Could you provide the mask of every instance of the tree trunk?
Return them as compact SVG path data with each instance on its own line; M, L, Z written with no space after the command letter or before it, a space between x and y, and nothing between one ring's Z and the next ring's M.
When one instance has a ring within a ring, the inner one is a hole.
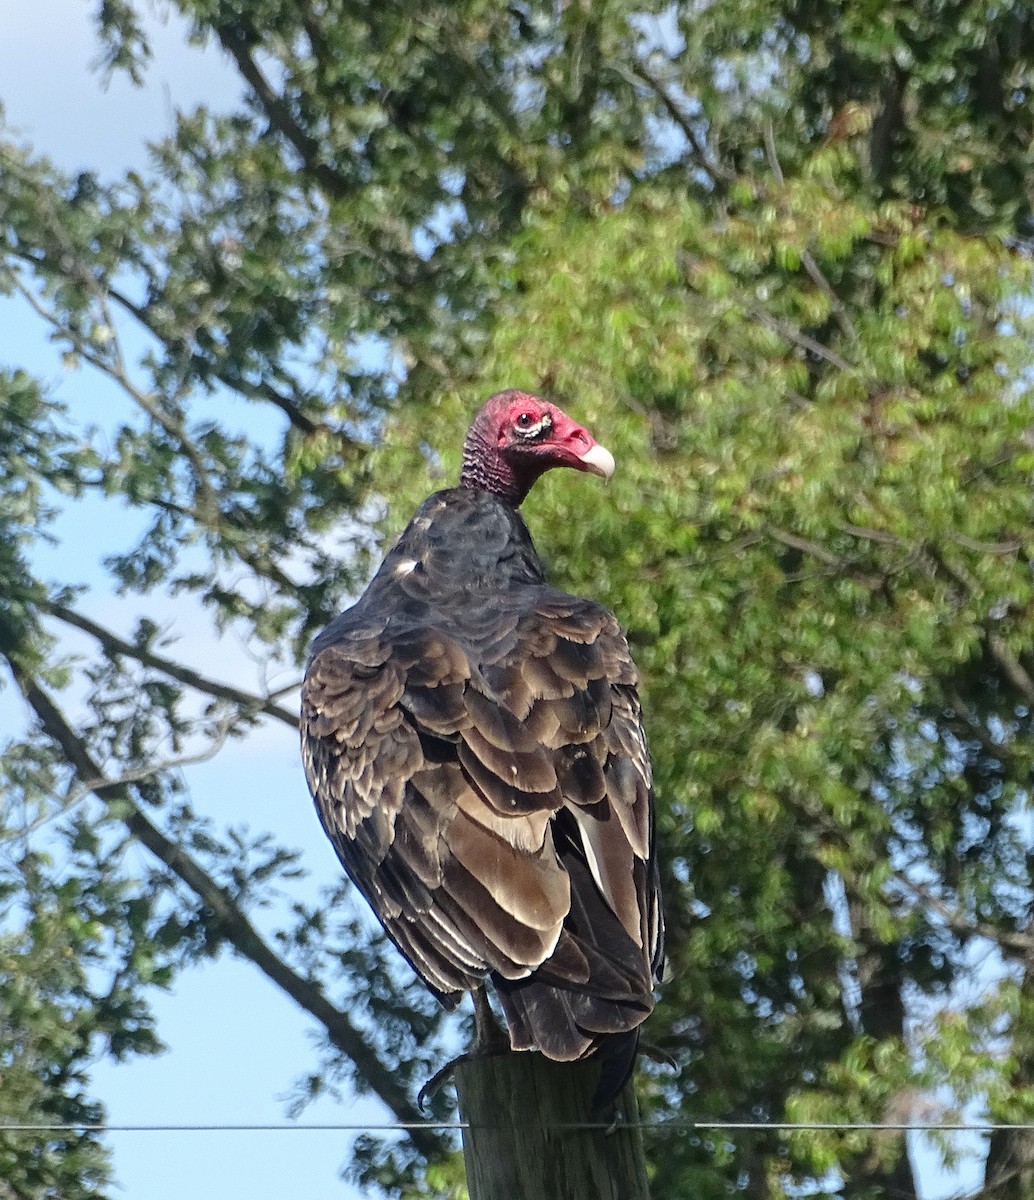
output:
M555 1063L534 1052L522 1052L476 1057L457 1065L455 1075L462 1118L471 1126L462 1132L470 1200L649 1200L645 1160L634 1092L629 1084L617 1103L618 1122L615 1129L571 1127L593 1123L590 1106L600 1071L596 1062Z
M877 1041L896 1038L903 1047L906 1043L906 1014L903 994L905 983L897 944L884 944L872 936L859 905L852 905L851 920L855 938L865 947L856 959L859 985L861 992L859 1013L862 1030ZM845 1200L876 1198L883 1200L916 1200L918 1191L905 1133L887 1131L877 1138L873 1153L853 1166L844 1191Z
M1017 1128L995 1130L990 1136L985 1167L984 1194L997 1200L1029 1200L1034 1194L1034 1130ZM1034 1084L1034 1068L1026 1039L1021 1039L1018 1047L1013 1048L1018 1063L1009 1080L1009 1084L1014 1096L1028 1092ZM1021 987L1021 1012L1027 1012L1034 999L1034 954L1023 954L1024 972ZM1024 1117L1009 1113L1010 1119L1024 1121ZM997 1114L993 1114L999 1120L1003 1119Z

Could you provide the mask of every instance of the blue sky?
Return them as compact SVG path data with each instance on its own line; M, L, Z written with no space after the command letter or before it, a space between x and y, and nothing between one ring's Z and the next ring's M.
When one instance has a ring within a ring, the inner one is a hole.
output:
M143 91L117 76L106 88L89 66L98 56L88 17L97 5L83 0L12 0L0 5L0 100L6 111L6 126L70 172L89 168L108 178L146 165L146 142L171 130L173 111L203 102L217 109L232 106L239 95L237 80L216 50L187 47L183 25L151 20L155 56ZM273 1123L284 1119L284 1096L292 1080L312 1065L314 1025L248 964L227 957L181 975L172 994L155 999L160 1034L170 1050L163 1056L122 1065L98 1064L93 1081L113 1124ZM119 1194L127 1200L225 1200L247 1195L250 1200L303 1196L308 1200L353 1200L359 1194L338 1179L351 1140L349 1134L299 1131L287 1133L112 1133ZM225 747L213 761L185 769L197 806L221 822L249 820L254 828L272 828L282 840L301 849L318 879L330 879L337 869L310 807L292 731L269 724L258 737ZM116 600L101 585L100 558L109 550L131 542L132 514L115 523L81 504L58 524L63 539L46 564L54 575L98 584L84 606L97 618L129 629L138 613L152 615L182 637L179 647L211 673L246 686L257 686L253 664L238 644L199 633L180 599ZM35 369L76 413L105 414L114 400L95 377L63 370L38 321L19 303L0 298L0 363ZM304 1113L304 1122L384 1121L386 1113L374 1102L321 1102ZM945 1176L923 1155L926 1200L962 1194L975 1179ZM0 696L0 714L12 712L10 693Z

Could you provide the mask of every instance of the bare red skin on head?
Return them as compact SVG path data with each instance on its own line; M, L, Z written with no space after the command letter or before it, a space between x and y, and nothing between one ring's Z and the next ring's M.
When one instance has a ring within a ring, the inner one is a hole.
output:
M475 419L465 439L460 486L496 494L518 507L542 473L556 466L607 475L613 471L613 459L586 430L555 405L532 394L513 389L491 395Z

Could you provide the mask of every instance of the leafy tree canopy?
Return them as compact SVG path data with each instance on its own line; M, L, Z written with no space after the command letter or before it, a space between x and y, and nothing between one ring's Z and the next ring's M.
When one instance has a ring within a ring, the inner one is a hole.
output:
M0 287L37 312L69 366L106 381L112 404L101 421L29 375L9 347L0 362L0 650L26 719L4 742L3 884L12 900L0 952L12 1114L95 1112L86 1079L92 1054L156 1051L146 997L189 963L232 946L310 1012L326 1034L298 1097L338 1085L372 1091L402 1120L449 1037L431 1000L410 986L343 886L305 901L295 855L266 836L220 829L195 810L170 760L293 716L289 697L212 679L165 646L148 600L171 591L272 663L293 656L367 574L376 533L396 529L436 481L452 477L463 429L478 397L499 385L527 385L567 403L617 454L621 472L605 498L548 478L528 513L559 581L608 602L626 623L643 672L657 774L671 935L669 983L648 1035L683 1064L680 1077L651 1071L643 1096L652 1118L896 1122L976 1102L994 1120L1027 1120L1032 1081L1029 789L1034 668L1032 640L1029 344L1032 14L1021 4L512 5L177 1L198 39L219 42L247 93L238 113L183 112L142 175L68 178L32 151L0 137ZM901 1138L772 1132L712 1140L656 1135L655 1194L783 1196L791 1185L854 1199L918 1194ZM61 506L85 498L134 514L138 535L108 556L111 586L138 598L140 622L129 635L94 618L79 578L50 579L40 549ZM392 1193L417 1184L445 1195L458 1171L435 1136L420 1131L401 1144L361 1143L352 1171ZM3 1141L24 1197L102 1193L107 1167L95 1138L35 1160L29 1142ZM104 0L97 26L109 69L147 74L147 29L131 0ZM1034 1145L1018 1131L989 1140L986 1182L1005 1198L1029 1193ZM70 660L61 635L73 628L91 640L93 654ZM28 969L45 980L38 1003L18 999Z

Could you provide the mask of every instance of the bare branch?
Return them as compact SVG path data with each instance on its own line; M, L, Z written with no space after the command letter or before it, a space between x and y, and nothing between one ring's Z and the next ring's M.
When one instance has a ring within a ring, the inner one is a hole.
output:
M293 728L299 723L297 713L277 705L271 697L257 696L209 678L174 660L164 657L128 641L68 606L55 602L48 602L40 606L42 610L92 636L111 654L131 658L203 693L233 703L246 711L268 714ZM297 687L296 683L283 690L290 691Z
M943 901L925 886L915 882L902 872L896 871L892 874L895 881L908 891L924 905L933 910L950 930L963 936L979 936L1003 948L1028 956L1034 950L1034 936L1016 931L1001 929L993 925L969 918Z
M854 369L850 363L835 351L786 322L769 314L757 306L752 306L747 309L749 314L771 329L804 349L821 358L843 371L850 371Z
M735 182L737 174L714 159L703 144L691 119L670 94L662 81L654 75L641 59L635 59L630 67L614 61L609 66L634 84L644 84L660 101L669 116L686 138L698 161L698 165L715 180L725 183Z
M116 811L130 833L166 867L214 914L221 935L324 1028L331 1043L354 1063L360 1076L400 1122L419 1123L422 1115L390 1069L380 1059L376 1051L346 1012L335 1007L316 983L298 974L270 947L229 892L175 842L155 826L135 802L128 785L106 778L84 742L52 699L14 657L7 656L8 664L19 688L46 735L55 742L82 781L96 781L91 789L101 801L117 804ZM430 1131L417 1127L407 1131L419 1153L435 1158L443 1147Z
M852 323L846 306L832 287L809 250L805 247L801 256L801 262L808 274L831 301L831 305L843 332L853 340L857 340L857 332ZM785 182L775 143L774 128L771 119L766 119L763 134L767 158L775 180L780 187L785 186Z
M205 749L195 754L160 760L143 767L121 773L114 777L99 776L77 786L61 801L57 808L14 830L0 834L0 844L24 839L40 828L72 812L79 804L102 788L121 787L133 783L138 783L164 772L208 761L223 747L232 726L232 721L225 717L217 726L216 734Z

